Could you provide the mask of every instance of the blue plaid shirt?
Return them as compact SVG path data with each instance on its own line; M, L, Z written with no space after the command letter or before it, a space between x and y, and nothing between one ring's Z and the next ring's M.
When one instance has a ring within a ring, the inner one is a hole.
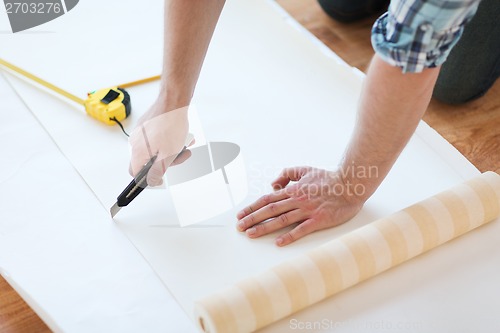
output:
M424 69L438 66L444 63L451 50L461 37L464 27L473 17L481 0L392 0L388 12L382 15L375 23L372 29L372 45L379 56L391 65L401 67L403 72L420 72Z

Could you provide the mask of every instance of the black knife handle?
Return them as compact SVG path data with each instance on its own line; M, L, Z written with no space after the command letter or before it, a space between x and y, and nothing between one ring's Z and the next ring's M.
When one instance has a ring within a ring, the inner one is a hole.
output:
M156 160L157 156L153 156L144 166L135 177L128 185L118 197L117 199L117 203L119 207L127 206L130 202L148 186L147 181L147 175L152 166Z

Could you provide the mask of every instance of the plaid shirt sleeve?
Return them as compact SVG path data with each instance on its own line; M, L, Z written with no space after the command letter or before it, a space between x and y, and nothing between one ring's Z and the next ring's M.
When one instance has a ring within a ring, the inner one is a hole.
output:
M372 29L372 44L377 54L389 64L402 68L403 73L410 72L420 72L427 68L436 67L444 63L451 50L461 37L464 27L473 17L481 0L392 0L388 12L382 15L375 23Z

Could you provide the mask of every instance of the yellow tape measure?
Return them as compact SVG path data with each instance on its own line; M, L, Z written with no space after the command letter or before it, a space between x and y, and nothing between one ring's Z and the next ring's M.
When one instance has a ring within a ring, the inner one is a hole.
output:
M92 117L106 124L111 125L128 117L131 111L131 105L129 93L122 88L116 87L108 89L103 89L88 93L88 97L84 102L86 112Z
M0 64L13 71L25 77L30 79L51 90L85 107L85 112L92 117L108 125L112 125L127 118L131 112L131 101L130 96L124 88L135 86L160 79L159 75L136 81L118 85L111 88L102 89L88 93L86 101L40 78L4 60L0 58Z

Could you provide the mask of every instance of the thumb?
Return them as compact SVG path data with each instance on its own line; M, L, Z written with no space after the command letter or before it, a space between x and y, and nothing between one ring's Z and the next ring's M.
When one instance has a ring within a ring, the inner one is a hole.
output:
M282 189L290 183L290 181L296 181L300 180L309 169L308 167L293 167L291 168L285 168L278 177L278 178L274 180L271 184L274 190L278 190Z
M147 184L150 186L158 186L163 184L163 177L168 168L172 163L175 159L177 155L173 155L159 160L157 159L152 166L149 171L147 175Z

